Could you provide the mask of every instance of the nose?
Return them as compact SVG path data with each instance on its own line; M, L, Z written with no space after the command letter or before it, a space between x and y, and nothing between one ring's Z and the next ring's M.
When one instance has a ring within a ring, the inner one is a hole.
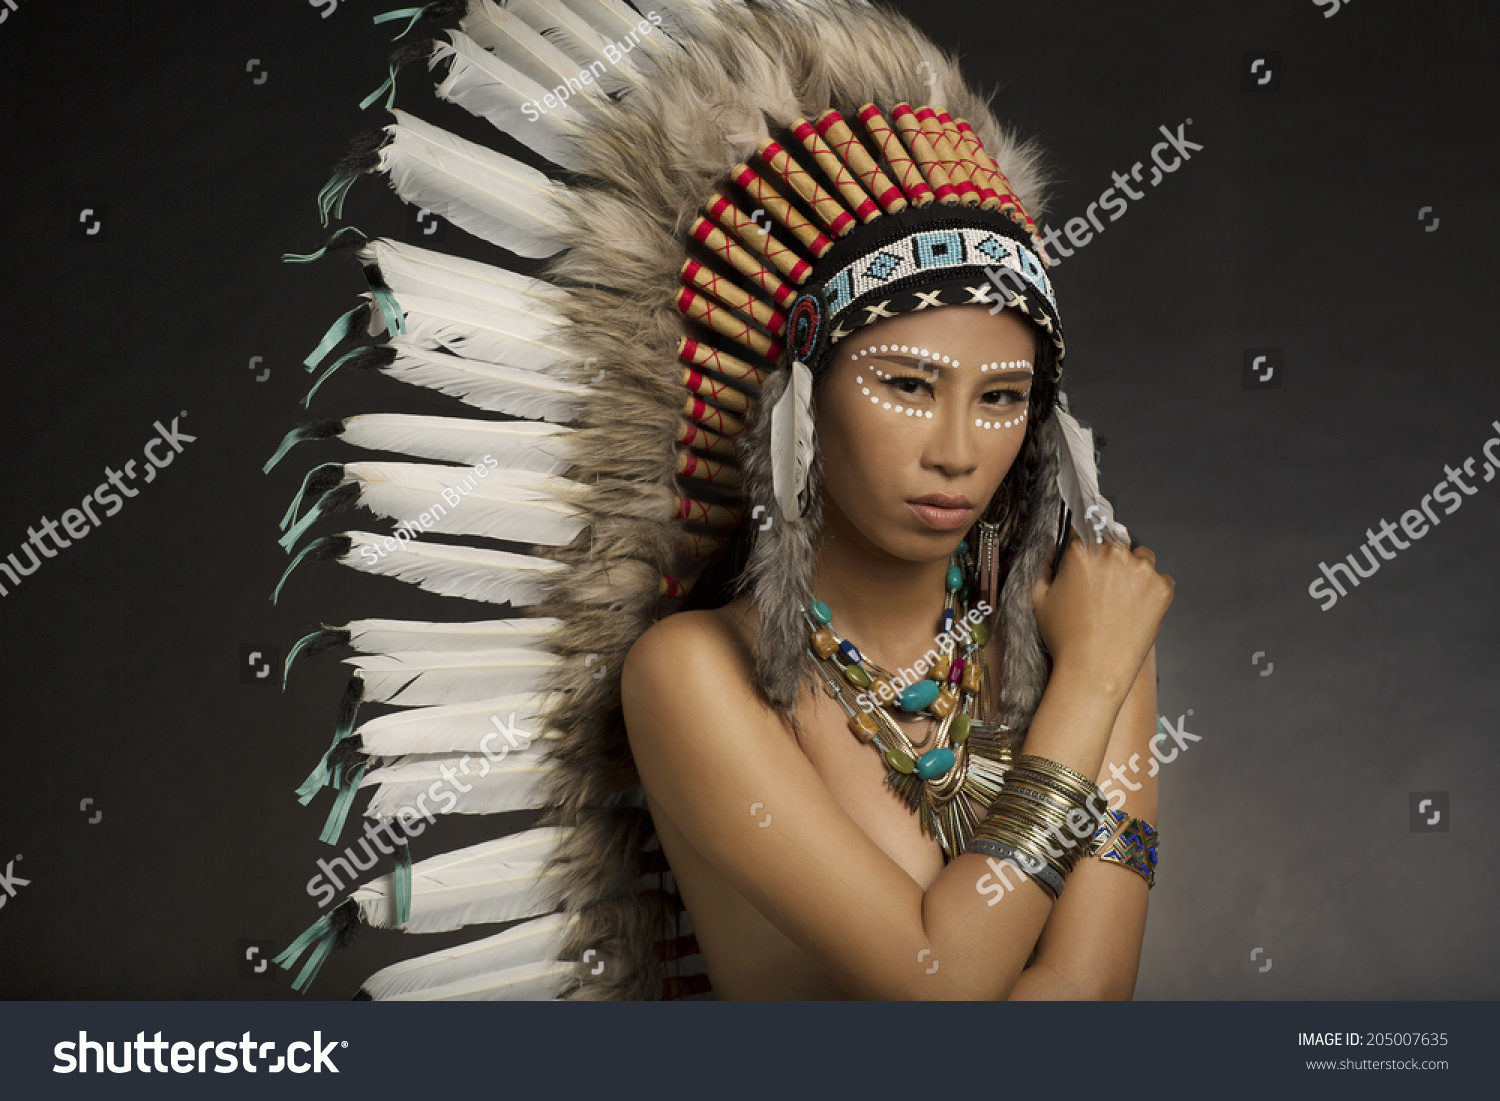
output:
M966 417L956 401L957 395L949 391L937 404L933 419L928 424L928 436L923 455L923 464L956 479L972 473L978 466L979 454L972 417Z

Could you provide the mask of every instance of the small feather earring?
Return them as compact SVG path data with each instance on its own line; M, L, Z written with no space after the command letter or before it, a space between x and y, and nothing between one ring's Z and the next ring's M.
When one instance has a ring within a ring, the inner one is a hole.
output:
M814 454L814 426L811 406L813 383L811 372L800 360L793 360L784 390L772 409L770 437L773 495L785 520L796 522L802 517L803 498Z

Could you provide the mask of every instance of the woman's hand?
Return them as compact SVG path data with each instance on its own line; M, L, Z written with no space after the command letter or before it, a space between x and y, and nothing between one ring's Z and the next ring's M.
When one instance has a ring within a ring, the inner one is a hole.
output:
M1143 546L1131 551L1112 543L1085 544L1074 531L1064 549L1055 577L1048 568L1032 593L1040 633L1053 658L1054 670L1103 688L1119 702L1125 697L1155 639L1174 592L1174 579L1155 570L1155 553Z

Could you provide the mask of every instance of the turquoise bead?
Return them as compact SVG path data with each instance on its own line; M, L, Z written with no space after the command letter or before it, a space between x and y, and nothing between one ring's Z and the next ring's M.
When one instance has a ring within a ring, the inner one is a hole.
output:
M831 611L827 605L823 602L814 600L809 609L812 620L821 625L826 625L831 622Z
M963 555L967 552L968 546L966 540L961 540L956 549L956 553L959 555Z
M901 691L899 698L900 705L905 711L912 712L919 711L931 704L938 697L939 687L937 683L929 679L924 679Z
M946 747L940 747L929 751L920 757L916 764L916 773L921 779L930 780L940 777L950 770L954 764L955 756L952 750Z
M963 582L963 574L961 569L955 565L950 565L947 570L946 579L946 586L949 592L956 592L961 586Z

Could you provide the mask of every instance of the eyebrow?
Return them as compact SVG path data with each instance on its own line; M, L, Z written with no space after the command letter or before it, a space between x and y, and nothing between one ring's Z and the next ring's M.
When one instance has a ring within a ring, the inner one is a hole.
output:
M937 367L951 366L928 357L925 362L922 358L896 353L880 353L869 357L907 366L921 371ZM1003 371L985 372L986 378L1005 382L1030 380L1034 377L1033 370L1012 369Z

